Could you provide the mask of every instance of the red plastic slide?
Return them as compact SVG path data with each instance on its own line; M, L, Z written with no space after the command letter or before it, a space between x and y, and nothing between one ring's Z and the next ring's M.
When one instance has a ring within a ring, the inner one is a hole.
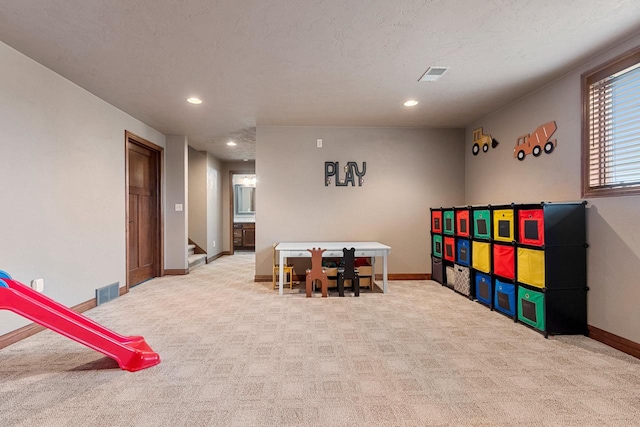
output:
M159 364L161 359L158 354L154 352L141 336L121 336L86 317L73 311L25 285L5 277L0 277L0 309L10 310L30 320L104 354L117 362L121 369L132 371L138 371Z

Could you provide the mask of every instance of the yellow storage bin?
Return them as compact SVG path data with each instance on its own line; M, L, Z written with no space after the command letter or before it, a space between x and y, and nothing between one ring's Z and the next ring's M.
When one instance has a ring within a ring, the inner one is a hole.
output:
M517 281L536 287L541 288L545 288L545 257L544 250L536 250L532 249L518 248L517 251Z
M497 241L510 242L514 241L515 218L513 209L501 209L493 211L493 220L494 228L493 239Z
M359 279L359 284L361 288L364 287L372 288L372 266L363 266L365 265L357 267Z
M326 268L327 267L324 268L329 278L327 287L328 286L329 288L333 288L337 287L337 282L338 268Z
M491 247L490 243L476 241L472 241L472 267L477 270L487 273L491 272Z

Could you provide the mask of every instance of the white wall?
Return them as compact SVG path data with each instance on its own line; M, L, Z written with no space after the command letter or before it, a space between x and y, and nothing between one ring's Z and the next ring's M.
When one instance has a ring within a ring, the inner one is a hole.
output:
M222 183L220 179L221 169L221 162L209 153L200 152L189 146L188 153L188 201L188 237L196 244L206 251L208 259L222 252L222 217L221 213L222 207Z
M165 230L165 269L185 271L188 267L187 251L189 206L188 201L188 142L186 137L181 135L168 135L166 139L165 161L166 191ZM176 204L182 204L182 211L176 211Z
M210 154L207 154L207 245L206 249L209 258L218 254L223 251L222 246L222 232L223 228L222 219L222 211L223 207L221 174L222 166L221 162Z
M391 246L392 250L389 259L389 272L393 274L430 273L429 207L461 204L464 200L464 131L460 129L438 130L402 128L261 127L257 127L257 156L256 171L258 180L256 226L256 275L271 275L273 242L292 241L378 241ZM363 186L335 187L335 178L329 187L324 184L324 161L339 161L341 169L349 161L355 161L362 169L362 161L368 162ZM316 148L316 138L323 138L323 148Z
M116 282L122 286L126 284L125 239L125 129L160 146L165 147L165 139L163 135L4 44L0 42L0 198L3 206L0 210L0 268L10 273L17 280L28 284L33 278L44 278L46 295L68 306L73 306L95 297L95 289ZM0 335L31 323L12 313L0 312Z
M504 109L469 126L466 131L466 202L470 204L495 204L513 202L572 201L581 199L581 111L580 74L640 44L639 36L608 51L560 79ZM588 256L588 324L636 342L640 342L640 300L640 223L637 216L640 211L640 196L589 199L587 216ZM550 120L556 120L558 129L554 137L559 141L556 150L550 155L543 154L537 158L529 156L521 162L513 158L513 148L519 135L533 132L536 127ZM483 125L485 133L489 133L501 143L498 147L474 157L471 153L472 130Z
M188 153L188 204L189 208L188 215L188 238L201 248L206 251L208 238L207 231L207 206L207 155L189 146Z

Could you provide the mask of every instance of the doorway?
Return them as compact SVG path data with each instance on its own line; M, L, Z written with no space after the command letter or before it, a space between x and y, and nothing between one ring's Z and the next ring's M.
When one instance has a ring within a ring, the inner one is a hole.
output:
M163 267L162 198L161 187L163 148L125 130L125 144L126 220L126 261L127 277L126 290L148 280L163 275Z
M230 171L230 201L231 235L230 253L233 254L237 251L255 251L256 211L256 176L254 171Z

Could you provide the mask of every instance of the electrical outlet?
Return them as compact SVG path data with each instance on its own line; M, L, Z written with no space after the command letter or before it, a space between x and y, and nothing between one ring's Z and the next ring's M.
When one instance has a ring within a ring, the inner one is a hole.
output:
M321 139L317 139L317 148L322 148L323 144L323 140Z
M216 246L216 242L214 239L212 247L213 245L214 249Z

